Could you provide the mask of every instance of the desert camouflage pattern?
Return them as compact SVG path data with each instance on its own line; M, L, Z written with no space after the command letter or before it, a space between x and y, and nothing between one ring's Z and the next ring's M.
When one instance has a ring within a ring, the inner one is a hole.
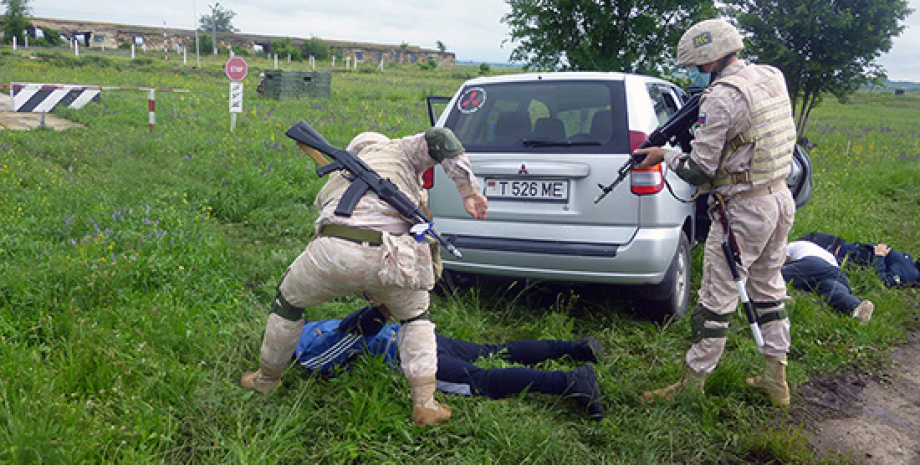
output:
M422 188L421 173L437 164L428 154L428 147L423 133L404 138L365 146L359 153L361 159L371 166L382 178L387 178L399 187L404 194L416 203L427 201L427 191ZM393 207L372 193L366 194L358 203L351 217L336 216L334 212L340 198L351 182L337 172L329 174L329 179L316 197L315 204L321 213L317 223L317 231L323 224L342 224L403 234L407 233L411 225L402 219ZM480 186L474 175L468 158L464 155L446 159L440 164L445 173L453 180L462 197L481 191Z
M792 159L796 138L796 133L791 104L783 75L777 68L761 65L748 65L733 74L718 79L712 86L730 86L739 92L750 109L750 127L741 133L747 143L734 150L730 147L723 148L723 164L729 161L735 156L749 157L747 173L752 187L765 186L776 180L785 179L791 170ZM717 187L732 183L730 171L719 169L712 184Z
M429 308L429 292L435 281L430 242L419 242L406 233L411 225L399 216L394 208L370 191L363 196L350 217L336 216L334 211L342 195L351 183L339 173L331 173L330 178L316 197L316 206L321 210L316 225L318 231L326 224L339 224L383 231L383 245L362 244L335 237L315 237L291 265L279 288L279 292L293 306L303 308L311 307L341 296L359 295L377 304L385 305L396 319L409 320L422 314ZM421 174L436 163L428 154L428 148L423 134L398 139L361 145L358 155L382 177L390 179L410 199L417 202L425 200L427 193L421 186ZM404 325L398 341L401 364L406 377L413 378L435 375L437 363L434 324L426 320L417 320ZM465 154L442 161L441 166L454 181L462 195L478 192L480 188Z
M783 187L775 193L751 197L739 196L730 200L726 206L732 218L732 227L740 249L742 264L738 270L745 282L749 297L753 303L781 302L786 295L786 287L781 274L781 268L785 260L786 240L793 224L795 208L794 200L788 188ZM723 229L720 222L714 221L705 244L702 281L697 303L718 314L726 314L735 312L739 304L738 292L721 247ZM726 338L705 338L691 346L686 355L686 364L696 372L709 373L716 367L725 346ZM765 344L760 350L763 355L773 358L784 358L790 349L790 324L787 318L760 325ZM706 328L725 328L729 323L706 321ZM783 310L785 304L781 303L767 311ZM755 308L756 313L761 317L761 310Z
M707 173L714 178L720 170L730 173L742 173L751 169L758 144L743 145L725 158L727 142L753 128L765 129L781 134L776 143L766 144L764 164L769 165L777 161L768 178L752 183L729 184L716 188L725 196L734 234L741 249L742 265L738 268L752 302L777 302L786 297L786 288L780 271L785 259L786 240L793 224L795 209L794 200L785 183L776 179L785 177L788 167L781 166L783 155L774 147L786 143L787 121L791 114L786 111L776 111L775 105L753 108L746 96L776 95L779 90L785 91L781 73L773 74L773 68L751 65L739 60L726 67L720 79L731 78L733 85L714 85L707 90L701 102L700 114L706 122L697 127L690 157ZM734 313L739 305L739 295L721 247L723 231L720 221L713 221L705 246L702 282L697 303L718 314ZM719 361L725 345L725 338L706 338L690 347L686 355L687 365L696 372L710 373ZM790 347L790 327L788 319L781 319L760 326L766 344L760 350L766 357L784 358ZM739 89L743 82L730 76L771 76L775 81L764 81L754 90ZM686 154L672 151L665 155L665 162L676 171ZM725 328L729 323L706 321L706 328ZM775 311L785 308L781 305L768 310ZM755 108L759 117L755 125ZM788 147L790 158L794 146Z

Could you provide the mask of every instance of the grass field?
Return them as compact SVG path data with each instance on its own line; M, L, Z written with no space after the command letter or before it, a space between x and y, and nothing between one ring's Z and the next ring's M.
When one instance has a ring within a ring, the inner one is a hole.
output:
M443 426L421 428L410 425L408 386L403 376L376 359L361 360L348 375L326 380L290 369L281 389L262 397L238 388L239 373L255 368L269 302L284 269L311 237L316 211L311 202L322 183L313 172L314 165L283 133L291 124L305 119L335 145L343 146L359 131L374 130L401 137L428 126L425 95L450 95L463 80L478 75L479 67L334 70L331 99L275 101L254 94L259 72L269 61L251 58L242 113L233 132L229 132L228 83L221 61L204 60L202 69L145 58L42 56L35 61L0 49L0 83L29 82L184 88L191 92L157 94L157 127L148 131L146 92L105 91L100 104L56 113L86 126L69 130L0 131L0 463L695 463L840 463L835 458L814 459L802 427L745 386L744 377L759 371L762 363L740 314L735 317L723 361L707 383L707 397L688 396L670 404L648 406L640 392L677 380L690 339L688 320L660 326L636 314L615 289L494 283L434 296L431 315L442 334L485 343L518 338L577 338L594 334L608 347L608 358L597 367L608 413L603 423L589 422L573 401L533 394L496 401L480 398L444 397L456 417ZM920 97L860 92L847 105L828 100L814 111L807 137L814 143L815 193L810 204L798 212L792 238L817 229L853 240L885 242L898 249L920 254L920 130ZM814 374L856 369L881 374L889 362L889 349L916 327L920 296L916 289L886 289L870 270L852 270L853 292L876 303L875 317L866 327L827 308L815 295L796 292L790 309L793 341L789 373L793 389ZM308 311L308 318L341 317L363 303L350 297ZM559 360L540 367L571 370L576 364ZM694 276L699 279L700 249L694 252Z

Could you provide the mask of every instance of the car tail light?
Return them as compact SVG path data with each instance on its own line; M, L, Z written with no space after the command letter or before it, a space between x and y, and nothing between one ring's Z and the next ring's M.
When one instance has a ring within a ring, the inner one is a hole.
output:
M649 168L634 168L631 173L631 191L636 195L646 195L655 194L663 190L664 186L664 178L661 165L657 165ZM630 131L629 135L630 153L634 152L641 144L647 140L648 136L644 133L637 131Z
M432 167L424 171L422 175L422 187L426 189L431 189L434 185L434 168Z
M629 131L629 143L630 147L629 152L632 153L644 142L646 141L648 137L645 133L637 131Z
M661 164L646 168L634 168L631 173L631 191L637 195L646 195L655 194L663 190L664 186L664 178Z

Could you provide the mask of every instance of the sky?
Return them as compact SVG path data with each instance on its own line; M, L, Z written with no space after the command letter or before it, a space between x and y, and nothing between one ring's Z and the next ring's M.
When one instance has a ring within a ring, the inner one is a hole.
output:
M150 26L162 26L165 20L167 28L193 29L198 25L197 17L211 12L209 6L218 3L222 8L237 13L231 24L243 33L364 42L416 45L428 49L437 49L438 40L455 54L458 61L507 63L513 47L509 40L509 27L500 20L510 10L505 0L221 0L96 0L86 1L64 0L28 0L33 16L50 18L84 20ZM892 50L876 61L886 69L891 80L920 82L920 0L908 0L914 12L905 22L906 30L895 39Z

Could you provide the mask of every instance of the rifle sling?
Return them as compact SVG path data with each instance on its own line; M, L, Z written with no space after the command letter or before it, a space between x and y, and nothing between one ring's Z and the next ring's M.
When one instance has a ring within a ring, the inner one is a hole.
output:
M342 239L361 244L367 244L373 246L380 246L382 243L382 233L381 231L362 228L338 224L324 224L319 231L319 236L326 237L333 237Z

